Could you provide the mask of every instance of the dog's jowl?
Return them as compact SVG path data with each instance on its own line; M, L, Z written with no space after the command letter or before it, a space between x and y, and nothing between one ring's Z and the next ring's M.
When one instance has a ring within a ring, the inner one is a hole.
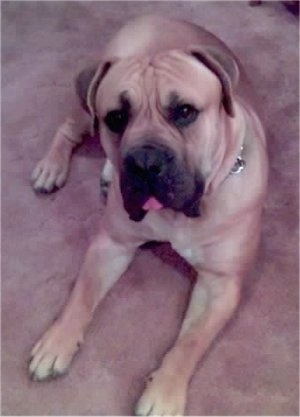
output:
M153 372L134 410L139 415L175 415L184 414L188 384L196 365L217 335L233 314L238 304L242 279L254 257L260 235L260 221L267 180L267 158L264 132L251 94L250 99L243 68L235 56L219 39L203 29L184 21L149 16L136 19L120 30L102 53L102 60L95 66L89 66L77 76L73 107L64 123L58 129L48 153L36 167L32 176L33 188L39 192L50 192L64 185L67 178L72 151L83 139L83 133L90 129L99 136L107 157L102 183L108 196L100 232L88 249L73 290L63 312L33 348L29 369L33 380L42 380L65 373L74 355L83 341L85 332L98 304L126 270L139 246L148 241L169 241L174 249L194 267L198 277L194 286L184 320L175 344L162 359L160 367Z

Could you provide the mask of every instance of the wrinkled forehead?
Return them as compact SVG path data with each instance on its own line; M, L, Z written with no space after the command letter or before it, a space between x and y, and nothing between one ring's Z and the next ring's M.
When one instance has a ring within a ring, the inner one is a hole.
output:
M171 52L160 54L151 58L145 57L124 59L114 64L100 85L97 95L97 107L100 111L104 111L108 108L117 108L120 104L120 97L126 96L135 107L140 107L146 100L155 101L158 106L167 107L175 95L180 101L194 104L203 108L213 102L220 100L221 88L221 84L216 75L209 70L206 66L192 57L180 51L171 51Z

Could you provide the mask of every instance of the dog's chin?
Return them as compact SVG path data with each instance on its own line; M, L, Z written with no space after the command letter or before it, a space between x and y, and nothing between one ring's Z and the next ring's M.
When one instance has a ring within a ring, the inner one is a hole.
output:
M201 213L200 210L201 194L192 196L192 197L187 199L180 204L178 204L178 200L172 204L172 202L165 202L161 201L155 197L151 196L147 196L143 198L138 197L137 193L132 193L132 195L129 194L123 195L123 201L124 207L129 216L130 220L137 222L142 221L149 212L154 211L158 212L164 209L170 209L182 213L186 216L191 218L195 218L200 217Z

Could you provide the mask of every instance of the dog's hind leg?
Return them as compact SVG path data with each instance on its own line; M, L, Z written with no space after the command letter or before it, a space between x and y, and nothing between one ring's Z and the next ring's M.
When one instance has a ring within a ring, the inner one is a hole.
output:
M34 170L31 177L33 189L37 192L45 193L49 193L63 186L67 180L72 152L74 148L82 142L82 135L86 130L82 124L75 117L69 117L58 129L51 144L50 148L43 159L39 161ZM88 129L88 124L86 126Z
M91 125L91 120L86 103L88 89L92 78L97 68L98 67L94 66L82 71L77 77L75 81L75 86L71 103L70 115L58 129L51 144L50 148L43 159L39 161L34 170L31 177L33 189L37 192L49 193L63 186L67 180L72 153L73 149L82 143L85 133L89 133Z

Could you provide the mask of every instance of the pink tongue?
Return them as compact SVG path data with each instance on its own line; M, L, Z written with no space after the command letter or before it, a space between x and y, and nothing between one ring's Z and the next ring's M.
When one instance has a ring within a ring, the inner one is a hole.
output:
M153 197L150 197L144 204L142 208L145 210L159 210L163 208L163 206L158 200Z

